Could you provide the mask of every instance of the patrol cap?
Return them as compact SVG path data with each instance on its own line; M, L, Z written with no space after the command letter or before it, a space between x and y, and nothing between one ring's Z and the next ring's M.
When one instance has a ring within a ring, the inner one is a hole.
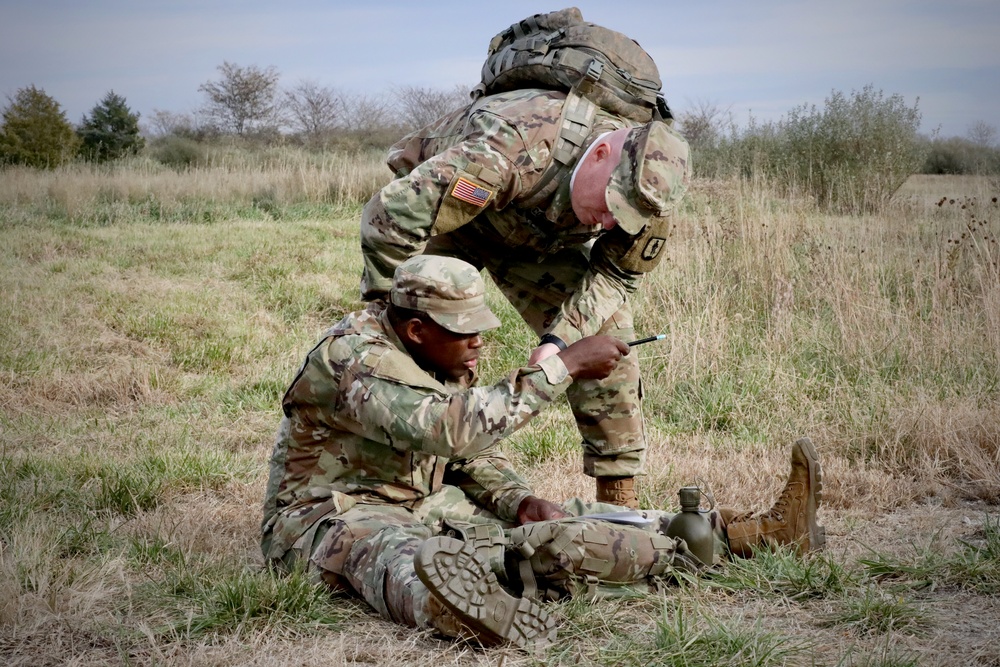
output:
M485 286L477 269L469 263L455 258L430 255L421 255L406 260L395 271L389 299L394 305L424 312L439 325L452 332L462 334L472 334L499 327L501 323L485 304Z
M676 206L688 187L691 174L688 143L663 122L655 120L631 130L625 139L619 163L613 171L605 193L607 205L620 227L630 234L638 234L652 218L665 215Z

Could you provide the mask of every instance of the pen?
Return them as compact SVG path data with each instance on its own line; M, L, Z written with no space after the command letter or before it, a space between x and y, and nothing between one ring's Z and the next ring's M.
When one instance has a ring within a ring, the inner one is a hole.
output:
M628 345L629 347L647 343L665 339L667 335L663 334L659 334L644 338L629 342Z

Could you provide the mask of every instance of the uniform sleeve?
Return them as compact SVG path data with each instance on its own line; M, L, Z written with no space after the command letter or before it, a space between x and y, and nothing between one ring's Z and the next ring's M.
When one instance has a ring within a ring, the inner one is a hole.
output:
M499 449L493 448L470 459L455 460L450 463L445 478L445 482L458 486L472 499L504 520L516 522L517 518L516 514L520 503L533 492L525 480L519 475L504 454Z
M592 250L590 266L578 289L562 304L560 311L550 326L549 331L570 345L583 337L597 334L603 325L618 311L637 288L642 274L620 268L620 259L623 249L630 247L631 239L621 230L616 229L599 237Z
M432 234L447 232L464 225L489 207L502 208L521 192L521 180L517 156L526 153L523 136L512 125L491 113L473 114L461 142L415 166L412 171L388 184L369 201L361 216L361 244L365 265L361 284L362 298L368 301L386 298L395 268L406 259L421 252Z
M343 427L359 428L363 437L388 445L399 451L413 450L449 459L468 459L495 446L499 441L523 426L549 404L565 392L572 380L562 360L557 357L544 360L540 365L521 368L492 386L476 387L450 394L409 376L413 371L406 366L409 362L422 373L409 357L399 352L376 361L370 372L353 366L344 376L344 391L337 413Z

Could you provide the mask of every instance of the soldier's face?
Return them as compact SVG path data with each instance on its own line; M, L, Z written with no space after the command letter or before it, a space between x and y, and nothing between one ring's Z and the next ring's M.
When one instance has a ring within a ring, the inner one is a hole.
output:
M410 320L418 324L407 328L407 347L413 357L423 369L453 381L459 380L475 369L483 342L480 334L460 334L452 332L430 320Z
M586 157L577 170L571 193L571 204L575 215L583 225L594 226L600 225L605 230L613 228L617 223L608 208L605 192L612 173L620 160L622 146L628 130L613 132L602 138Z

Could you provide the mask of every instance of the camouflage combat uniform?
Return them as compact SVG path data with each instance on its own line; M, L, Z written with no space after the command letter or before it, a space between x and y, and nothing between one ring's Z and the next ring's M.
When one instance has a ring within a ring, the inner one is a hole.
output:
M372 304L364 311L350 315L333 327L311 353L282 401L285 414L273 454L266 498L262 548L267 559L311 558L330 585L350 584L384 615L412 624L413 619L389 614L380 587L365 586L366 578L379 581L378 570L388 567L402 584L391 589L408 592L413 587L412 566L389 566L382 562L390 552L401 552L403 560L419 538L431 535L443 517L455 513L468 522L478 515L510 522L530 489L494 445L522 425L567 388L571 380L562 361L555 357L534 368L520 370L492 387L470 388L472 376L463 383L440 383L417 366L393 331L380 304ZM401 531L380 531L388 525L400 526Z
M624 230L621 225L605 233L599 226L582 226L573 213L570 200L570 164L536 194L560 137L565 107L580 101L559 91L519 90L487 97L402 139L389 151L388 164L398 178L377 193L364 209L361 232L365 265L361 296L366 300L385 298L395 268L408 257L424 252L458 257L486 271L536 334L552 333L568 344L588 335L603 333L627 340L635 337L629 299L643 271L653 267L665 240L664 224L653 230ZM626 356L609 378L576 383L566 392L584 442L584 473L599 478L630 477L642 471L646 445L641 412L641 390L637 356ZM661 123L661 143L643 154L623 150L623 166L646 162L646 189L667 203L656 215L661 217L683 194L689 174L686 143ZM582 143L588 145L605 132L628 127L630 122L599 111Z
M442 382L418 367L389 323L384 304L374 303L334 325L310 353L283 399L283 418L271 458L262 529L262 550L267 561L288 567L301 560L334 590L354 590L385 618L411 626L440 628L427 588L415 575L413 556L426 539L440 533L446 521L464 524L489 524L508 529L515 527L517 507L532 491L495 446L565 392L573 381L559 356L553 356L534 366L519 369L492 386L474 387L473 371L459 382ZM676 543L659 535L661 573L672 561ZM652 530L660 529L669 515L651 512ZM573 513L595 508L578 502L566 507ZM530 564L550 576L551 563ZM523 538L546 539L526 527ZM406 264L439 259L423 256ZM603 511L621 510L607 505Z

